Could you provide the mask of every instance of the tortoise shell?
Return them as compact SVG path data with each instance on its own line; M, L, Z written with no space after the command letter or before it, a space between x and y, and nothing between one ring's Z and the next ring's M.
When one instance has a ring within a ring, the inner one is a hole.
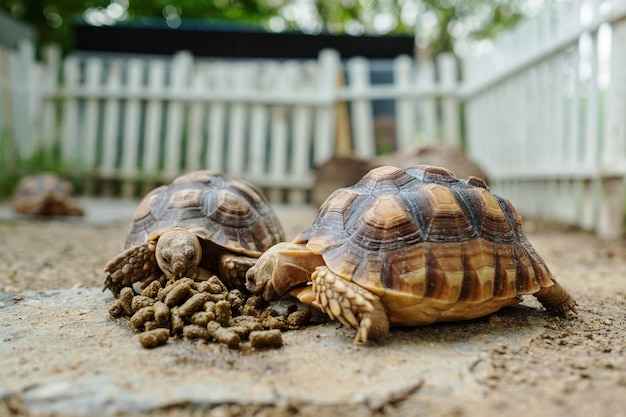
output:
M220 173L212 171L195 171L177 178L169 185L158 187L145 196L135 211L125 242L124 250L143 243L150 237L173 227L185 228L196 234L201 240L218 245L228 251L256 257L274 244L284 240L283 229L275 213L264 196L251 184L242 180L226 180Z
M13 194L12 205L15 212L25 214L40 216L65 216L69 215L80 216L84 215L84 210L73 197L73 187L71 183L51 173L43 173L22 178L18 184Z
M327 199L311 227L296 237L294 243L304 244L315 253L321 255L327 267L341 278L352 281L379 296L385 305L391 323L408 325L480 317L506 305L517 303L519 295L536 293L542 287L553 286L553 275L522 232L521 216L509 201L492 193L484 182L476 176L458 180L448 169L421 165L406 169L386 166L371 170L354 186L337 190ZM415 308L419 303L425 308Z

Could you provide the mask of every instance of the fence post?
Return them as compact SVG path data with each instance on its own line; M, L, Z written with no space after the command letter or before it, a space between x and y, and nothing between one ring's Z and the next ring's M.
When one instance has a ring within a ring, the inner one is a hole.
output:
M626 167L620 163L626 152L626 97L626 50L620 46L626 44L626 18L614 23L612 33L611 72L610 88L607 89L607 116L605 133L604 148L601 153L603 170L607 176L603 180L603 191L599 207L599 216L598 233L601 238L615 239L621 237L623 231L624 205L624 171Z

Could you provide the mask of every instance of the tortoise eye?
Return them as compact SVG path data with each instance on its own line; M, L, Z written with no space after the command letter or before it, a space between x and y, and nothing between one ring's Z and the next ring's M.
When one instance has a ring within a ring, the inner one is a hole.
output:
M191 248L187 248L185 251L185 255L187 260L192 260L194 257L195 259L196 251Z
M170 263L171 261L171 254L168 252L163 252L161 256L163 260L167 263Z

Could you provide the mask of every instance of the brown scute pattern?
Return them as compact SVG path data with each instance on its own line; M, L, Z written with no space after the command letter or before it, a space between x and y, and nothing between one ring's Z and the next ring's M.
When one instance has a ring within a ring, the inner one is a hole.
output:
M227 181L221 175L211 171L196 171L175 179L171 185L158 187L145 196L135 212L125 245L126 249L142 243L151 236L173 227L181 227L191 230L204 240L232 251L257 256L274 244L284 240L283 230L278 219L265 198L251 185L243 181Z
M520 216L510 202L491 193L485 183L478 178L456 179L450 171L442 168L419 166L404 170L387 166L372 170L354 186L337 190L322 206L314 224L296 238L295 243L305 243L309 249L323 256L327 266L335 273L379 294L403 294L412 299L430 299L448 303L460 302L481 303L492 298L503 299L493 305L504 305L519 295L535 293L542 286L551 286L553 275L522 233Z

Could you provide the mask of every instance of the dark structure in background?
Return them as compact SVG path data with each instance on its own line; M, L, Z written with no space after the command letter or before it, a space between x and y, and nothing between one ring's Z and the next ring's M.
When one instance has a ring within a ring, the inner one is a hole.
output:
M5 13L0 10L0 44L12 48L17 48L21 40L26 39L33 41L37 38L33 28L25 24L18 22Z
M121 53L159 54L171 55L182 50L188 50L195 56L229 58L268 58L303 59L316 58L322 49L329 48L337 50L343 59L359 56L371 59L392 59L401 54L413 55L414 43L414 36L364 36L330 35L323 34L311 35L295 32L274 33L243 25L194 20L184 20L178 28L169 28L163 19L153 19L137 19L132 22L108 26L94 26L81 22L76 22L74 26L77 50Z

